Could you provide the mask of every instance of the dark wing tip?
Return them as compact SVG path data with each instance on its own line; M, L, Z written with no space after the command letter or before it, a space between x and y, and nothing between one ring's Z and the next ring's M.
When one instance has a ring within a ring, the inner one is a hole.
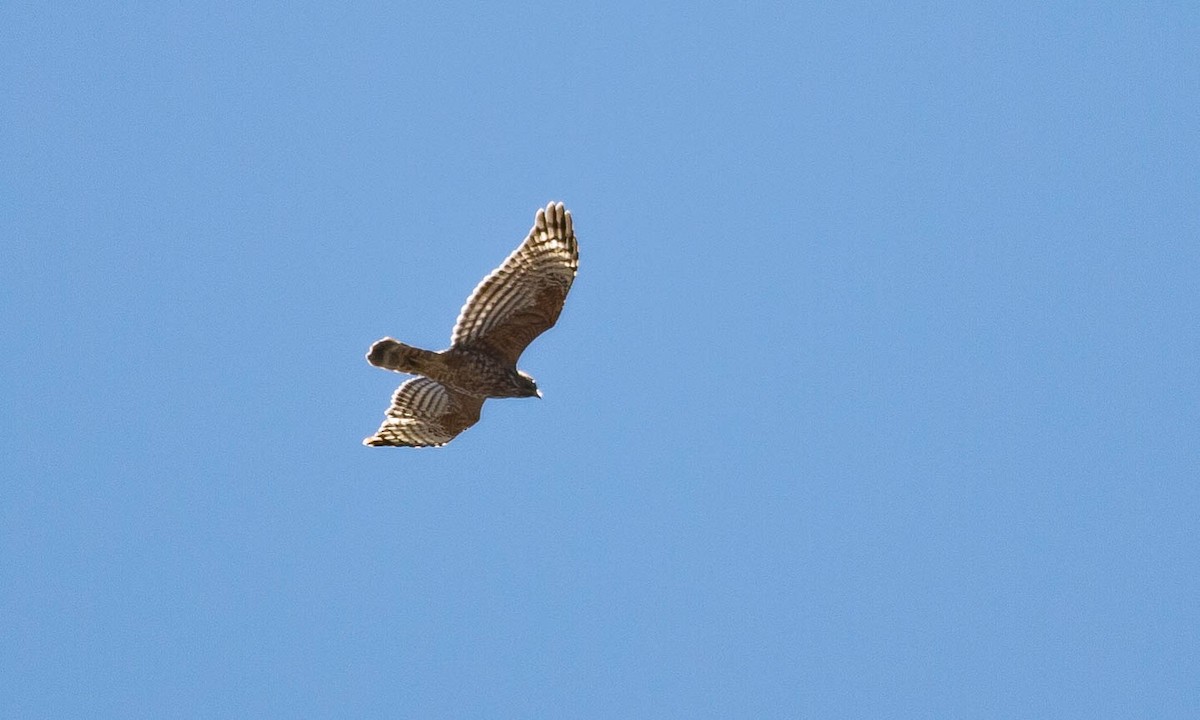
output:
M563 201L550 201L545 208L537 211L535 225L536 229L546 229L550 227L560 229L563 237L570 237L573 233L570 211L566 210Z

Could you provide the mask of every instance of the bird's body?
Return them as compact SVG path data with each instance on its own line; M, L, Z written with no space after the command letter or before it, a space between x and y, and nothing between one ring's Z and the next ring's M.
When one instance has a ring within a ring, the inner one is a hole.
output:
M488 353L468 348L452 347L439 353L409 346L389 338L375 342L367 356L369 362L379 367L427 377L453 390L472 397L489 398L528 397L537 395L536 387L529 387L526 378L512 365L508 365Z
M413 347L388 337L373 343L366 360L377 367L419 376L397 388L386 418L376 434L364 440L366 445L441 446L478 421L484 399L541 396L534 380L515 366L526 345L556 322L578 268L578 250L571 216L560 203L552 203L536 214L535 223L526 240L496 269L479 284L463 306L453 331L449 349L436 352Z

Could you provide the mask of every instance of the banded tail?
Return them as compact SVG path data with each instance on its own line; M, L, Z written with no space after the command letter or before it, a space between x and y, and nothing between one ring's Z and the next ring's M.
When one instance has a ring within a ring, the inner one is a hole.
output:
M436 364L438 353L406 345L390 337L386 337L375 342L371 347L366 357L370 364L384 369L411 374L425 375L431 366Z

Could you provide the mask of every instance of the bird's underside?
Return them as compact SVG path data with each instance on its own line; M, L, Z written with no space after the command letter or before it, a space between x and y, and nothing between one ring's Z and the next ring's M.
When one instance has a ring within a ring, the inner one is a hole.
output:
M461 309L448 349L438 353L413 347L387 337L373 344L366 358L376 367L418 375L396 389L385 419L376 433L362 442L374 446L441 446L478 421L483 402L490 397L518 397L541 396L532 378L515 368L519 357L532 340L556 323L577 271L578 251L571 216L560 203L551 203L536 213L535 223L525 241L495 270L480 282Z

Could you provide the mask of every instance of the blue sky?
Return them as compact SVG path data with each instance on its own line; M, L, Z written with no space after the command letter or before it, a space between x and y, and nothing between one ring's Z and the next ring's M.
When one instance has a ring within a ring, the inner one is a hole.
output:
M373 718L1192 718L1200 716L1200 451L1200 280L1200 12L1191 3L637 4L12 3L0 8L0 251L0 389L5 397L0 449L0 717ZM536 208L555 198L574 211L582 268L561 320L521 358L546 398L488 402L481 422L443 450L364 449L401 377L368 366L362 355L382 335L442 348L464 297L524 237Z

